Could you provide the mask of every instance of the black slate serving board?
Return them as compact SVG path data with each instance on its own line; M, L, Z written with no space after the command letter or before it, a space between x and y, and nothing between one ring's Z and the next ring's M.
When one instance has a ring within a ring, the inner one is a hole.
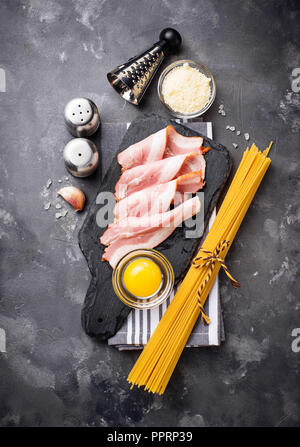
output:
M87 261L92 277L85 299L82 311L82 325L87 334L105 340L115 334L124 322L131 309L123 304L115 295L112 285L112 269L108 263L100 261L105 248L100 244L99 239L105 229L99 228L96 222L96 215L101 206L94 200L89 207L87 215L79 234L79 245ZM229 175L232 165L229 153L225 147L194 131L171 120L156 115L144 116L133 121L128 129L120 145L118 153L122 151L132 144L165 127L172 124L177 131L186 136L203 136L204 140L204 146L210 146L211 150L205 155L206 163L206 184L203 190L204 194L204 225L207 225L210 215L215 206L221 191ZM170 260L174 269L176 284L183 278L199 245L199 239L185 238L185 225L177 228L171 236L156 248ZM96 196L101 192L106 191L114 192L115 185L121 174L121 170L115 156Z

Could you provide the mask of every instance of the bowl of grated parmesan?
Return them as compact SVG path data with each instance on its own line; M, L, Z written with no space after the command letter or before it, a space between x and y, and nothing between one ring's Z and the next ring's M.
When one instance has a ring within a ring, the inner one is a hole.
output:
M195 118L205 113L211 107L216 95L216 85L212 74L208 68L201 64L191 60L179 60L167 66L161 74L158 83L158 94L162 103L168 110L172 114L178 118Z

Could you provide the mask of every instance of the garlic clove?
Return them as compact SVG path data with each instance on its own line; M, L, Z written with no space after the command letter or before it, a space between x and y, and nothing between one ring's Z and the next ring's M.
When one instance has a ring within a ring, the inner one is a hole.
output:
M67 186L69 187L64 187L60 189L57 193L57 195L59 195L66 201L72 205L75 210L76 211L80 211L84 208L85 202L85 196L84 194L79 188L71 186Z

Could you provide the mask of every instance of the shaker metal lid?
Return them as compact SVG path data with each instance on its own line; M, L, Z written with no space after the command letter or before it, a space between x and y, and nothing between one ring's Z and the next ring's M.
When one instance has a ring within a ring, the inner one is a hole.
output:
M78 177L86 177L92 174L98 166L99 158L98 150L93 142L87 139L83 138L76 138L68 142L64 149L63 155L65 163L67 169L73 176Z
M91 135L96 132L99 127L100 123L100 118L97 106L95 104L93 101L87 98L74 98L68 102L65 108L64 113L64 117L66 125L73 136L80 137L86 137Z

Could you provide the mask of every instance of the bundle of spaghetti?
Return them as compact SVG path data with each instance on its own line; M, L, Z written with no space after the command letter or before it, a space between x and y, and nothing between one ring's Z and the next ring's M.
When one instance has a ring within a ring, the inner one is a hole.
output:
M263 153L253 144L250 149L246 148L239 166L213 224L203 244L167 310L135 364L127 379L131 385L143 386L150 392L161 394L164 392L194 326L200 314L205 317L203 306L218 273L222 265L235 286L239 285L230 275L225 265L224 260L236 234L271 161L268 155L272 142L268 147Z

